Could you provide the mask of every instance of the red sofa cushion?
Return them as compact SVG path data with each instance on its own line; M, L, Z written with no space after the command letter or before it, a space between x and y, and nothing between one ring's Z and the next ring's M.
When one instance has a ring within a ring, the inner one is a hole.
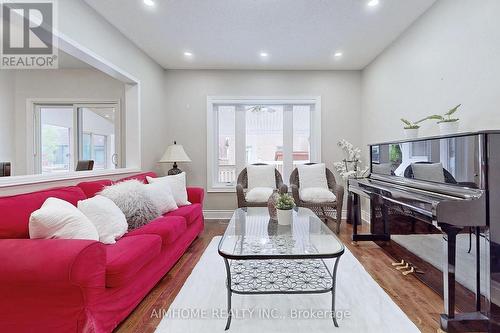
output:
M187 229L186 219L182 217L176 216L170 217L160 217L141 227L130 232L126 234L126 237L139 235L150 234L159 235L162 239L162 246L164 247L175 242Z
M28 225L30 216L32 212L40 208L47 198L53 197L65 200L76 206L78 201L86 199L86 195L79 187L71 186L72 187L57 188L20 195L5 197L0 197L0 239L11 238L29 238L29 232Z
M166 216L170 217L174 216L180 216L185 218L188 225L189 225L195 221L200 217L202 216L202 205L198 203L179 207L178 209L167 213L163 215Z
M82 182L76 185L85 193L88 198L92 198L93 197L105 187L108 186L112 185L113 183L112 181L108 179L104 179L104 180L91 181L87 182Z
M107 257L106 260L106 287L118 287L127 284L140 269L160 254L161 250L161 238L157 235L136 235L138 236L124 237L114 244L106 246Z
M126 177L118 180L117 182L120 182L128 180L135 179L140 181L144 183L147 183L147 176L154 178L158 177L157 176L156 173L152 172L144 172L146 173L142 173L131 176Z

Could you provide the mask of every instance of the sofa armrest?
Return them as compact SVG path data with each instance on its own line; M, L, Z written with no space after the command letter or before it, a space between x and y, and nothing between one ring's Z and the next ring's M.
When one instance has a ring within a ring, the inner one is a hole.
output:
M203 204L204 197L205 193L203 188L199 187L187 187L188 199L188 201L192 203L196 203Z
M46 239L5 239L0 241L0 286L8 286L14 283L34 287L42 285L56 286L99 287L105 288L105 274L106 252L103 244L95 241L86 240Z

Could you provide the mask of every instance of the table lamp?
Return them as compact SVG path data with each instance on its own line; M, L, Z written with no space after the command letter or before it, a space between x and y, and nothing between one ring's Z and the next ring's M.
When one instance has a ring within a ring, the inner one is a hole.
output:
M168 171L168 175L176 175L182 173L182 170L178 169L177 162L191 162L182 145L178 145L175 140L173 145L168 146L164 154L158 163L173 163L173 168Z

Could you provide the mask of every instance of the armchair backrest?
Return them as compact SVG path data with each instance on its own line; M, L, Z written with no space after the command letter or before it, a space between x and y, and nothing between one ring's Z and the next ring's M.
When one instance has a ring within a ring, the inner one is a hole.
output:
M248 177L247 168L245 167L240 173L238 176L237 180L237 184L241 185L244 189L248 189ZM275 170L275 174L276 188L279 189L283 183L283 181L281 173L276 169ZM261 163L255 163L251 165L267 165L269 164Z
M94 160L79 160L77 163L77 165L75 170L78 171L88 171L93 170L94 164Z
M0 162L0 177L6 177L11 176L11 163L9 162Z
M327 181L328 186L329 190L334 188L336 184L336 180L334 175L329 168L325 168L325 170ZM290 185L294 185L300 188L300 184L299 173L297 168L295 168L292 172L290 176ZM305 163L305 165L314 165L318 163L316 163Z

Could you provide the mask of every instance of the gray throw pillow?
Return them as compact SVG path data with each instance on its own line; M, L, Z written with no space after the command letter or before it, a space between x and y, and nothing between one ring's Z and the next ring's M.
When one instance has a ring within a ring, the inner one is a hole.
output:
M148 223L152 220L160 216L160 212L154 202L148 194L144 184L137 180L134 179L121 182L104 188L99 194L112 200L121 210L125 216L130 230L136 229Z

